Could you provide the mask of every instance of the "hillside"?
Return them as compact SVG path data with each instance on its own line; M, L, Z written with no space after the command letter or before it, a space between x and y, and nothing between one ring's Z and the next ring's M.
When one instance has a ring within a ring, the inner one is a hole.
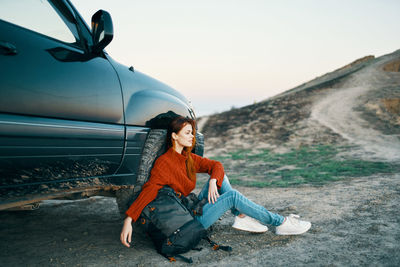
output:
M400 159L400 50L378 58L370 56L357 60L345 66L262 102L202 118L198 121L200 129L205 136L206 156L217 156L243 149L255 150L265 148L275 151L285 151L289 148L296 148L312 145L345 145L352 146L353 156L357 156L367 159L377 159L385 161L395 161Z

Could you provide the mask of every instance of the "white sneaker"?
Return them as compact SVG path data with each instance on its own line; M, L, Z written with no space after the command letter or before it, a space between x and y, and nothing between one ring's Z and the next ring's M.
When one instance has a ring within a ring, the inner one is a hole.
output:
M298 215L290 214L281 225L276 227L276 234L279 235L297 235L302 234L306 232L310 229L311 225L311 223L307 221L305 221L299 220L300 216Z
M251 232L256 233L262 233L268 231L268 227L262 224L258 221L248 216L246 216L242 218L236 215L234 223L232 226L234 228L239 230Z

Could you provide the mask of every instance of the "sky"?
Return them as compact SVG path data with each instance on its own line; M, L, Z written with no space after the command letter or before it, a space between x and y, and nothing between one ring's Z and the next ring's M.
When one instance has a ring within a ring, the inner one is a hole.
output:
M381 56L400 49L400 30L398 16L400 12L400 0L282 0L278 1L262 0L132 0L70 0L90 26L91 15L100 9L108 11L113 19L114 29L114 39L106 49L110 56L122 63L149 75L173 87L185 95L192 103L198 117L255 103L264 100L345 65L357 59L367 55Z

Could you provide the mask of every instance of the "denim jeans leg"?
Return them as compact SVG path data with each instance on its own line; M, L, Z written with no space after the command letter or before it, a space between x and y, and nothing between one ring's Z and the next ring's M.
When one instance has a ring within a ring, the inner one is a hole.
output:
M229 191L233 190L233 189L230 184L228 177L225 175L220 189L218 190L220 195L221 195ZM208 180L202 189L198 196L198 197L200 200L204 198L205 197L207 198L208 196L209 180ZM232 214L233 214L236 216L240 214L240 212L234 208L231 209Z
M221 188L218 190L220 194L222 194L231 190L232 190L232 188L229 181L228 177L225 174ZM204 197L208 197L209 180L208 180L203 187L201 191L198 196L198 197L200 200L204 198Z
M206 199L208 195L209 179L204 185L201 190L199 194L198 195L198 199L201 200L206 197Z
M256 219L264 224L271 224L275 226L282 224L284 217L278 214L270 212L262 206L259 205L251 201L244 196L236 190L233 189L223 194L222 194L214 204L208 202L203 208L203 212L202 216L197 216L196 218L206 229L210 226L222 216L228 209L236 208L239 212Z

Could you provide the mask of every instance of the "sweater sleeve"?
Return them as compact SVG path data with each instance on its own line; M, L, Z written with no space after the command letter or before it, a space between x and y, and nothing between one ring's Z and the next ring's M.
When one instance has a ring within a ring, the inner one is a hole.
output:
M132 218L134 222L138 219L142 211L149 203L155 199L158 193L159 189L160 189L169 182L166 175L162 175L162 171L165 167L165 163L161 160L157 160L153 168L152 169L150 179L143 185L141 193L139 195L126 212L126 215Z
M193 158L195 163L196 171L199 173L207 173L210 175L210 179L217 179L217 185L219 189L222 185L223 179L225 174L223 166L219 161L212 160L207 158L201 157L193 153L192 152L192 156Z

